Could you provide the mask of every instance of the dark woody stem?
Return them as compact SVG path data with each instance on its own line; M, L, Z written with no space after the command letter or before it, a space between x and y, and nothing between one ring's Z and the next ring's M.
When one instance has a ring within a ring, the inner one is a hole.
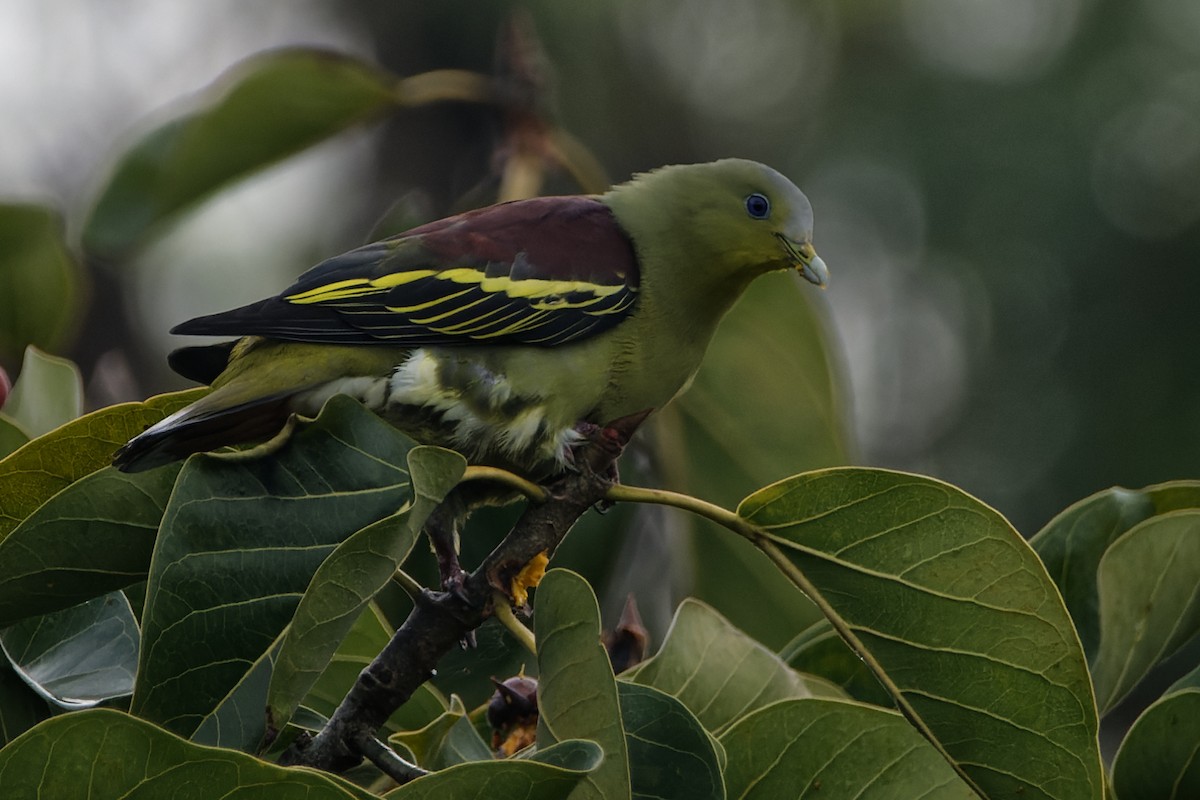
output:
M307 766L338 773L357 765L365 755L396 779L394 754L374 738L381 726L426 681L434 675L438 662L492 614L492 593L498 589L507 596L513 577L540 552L553 553L578 518L603 499L614 484L615 462L648 411L618 420L598 430L576 454L575 469L545 487L546 500L530 504L506 537L479 566L466 576L458 592L421 591L414 599L414 608L381 653L361 672L357 681L322 729L314 736L302 735L281 755L280 764Z

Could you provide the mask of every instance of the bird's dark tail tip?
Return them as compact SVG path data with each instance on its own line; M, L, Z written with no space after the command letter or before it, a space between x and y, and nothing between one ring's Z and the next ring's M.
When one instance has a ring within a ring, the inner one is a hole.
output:
M286 422L290 412L288 403L291 393L259 398L226 408L214 407L212 394L157 423L133 438L117 451L112 464L124 473L139 472L181 460L194 453L212 450L225 446L268 438L278 432Z
M175 373L198 383L210 384L226 369L231 354L238 341L232 340L214 344L190 346L178 348L167 355L168 364Z

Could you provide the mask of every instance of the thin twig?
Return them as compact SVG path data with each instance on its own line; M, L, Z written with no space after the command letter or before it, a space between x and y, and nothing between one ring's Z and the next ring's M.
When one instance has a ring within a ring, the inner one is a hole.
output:
M493 592L493 609L497 619L518 641L527 651L536 656L536 642L533 632L516 617L507 596L504 592L497 590Z
M430 772L400 757L396 752L373 736L363 734L357 737L354 743L356 747L366 758L397 783L402 785L425 775Z
M418 581L401 569L397 569L393 575L393 579L406 593L409 597L414 599L420 595L424 588Z
M606 499L616 502L629 502L648 503L671 506L699 515L733 531L758 545L765 537L762 530L738 515L722 507L692 496L666 490L623 485L614 485L606 495Z
M460 479L460 483L475 480L484 480L506 484L519 492L526 497L536 502L544 502L549 499L549 494L545 488L513 473L499 468L487 466L472 465L467 467L463 475Z

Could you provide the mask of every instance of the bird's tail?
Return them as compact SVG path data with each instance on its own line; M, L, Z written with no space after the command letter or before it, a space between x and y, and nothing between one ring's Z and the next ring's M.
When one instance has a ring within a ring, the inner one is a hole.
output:
M218 389L189 406L155 424L125 444L115 455L113 464L122 472L138 472L167 464L184 458L193 453L211 450L227 445L271 437L283 427L290 413L289 402L293 392L268 395L230 404L224 392Z
M193 453L269 438L282 430L294 408L292 401L299 394L346 377L386 375L390 364L396 363L404 351L277 341L250 337L234 342L184 348L171 354L169 362L176 371L195 380L212 383L214 391L131 439L115 456L114 465L126 472L141 471L182 459Z

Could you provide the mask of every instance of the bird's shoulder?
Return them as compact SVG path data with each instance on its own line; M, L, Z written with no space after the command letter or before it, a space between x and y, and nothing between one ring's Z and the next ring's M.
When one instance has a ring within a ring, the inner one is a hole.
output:
M296 295L348 279L361 278L387 284L388 278L416 272L433 277L451 271L467 270L481 274L478 279L505 278L511 281L534 280L571 282L607 287L621 285L636 288L640 279L636 249L609 207L591 196L539 197L503 203L436 220L375 243L368 244L322 262L299 277L282 295ZM457 277L465 281L471 272L464 272Z

